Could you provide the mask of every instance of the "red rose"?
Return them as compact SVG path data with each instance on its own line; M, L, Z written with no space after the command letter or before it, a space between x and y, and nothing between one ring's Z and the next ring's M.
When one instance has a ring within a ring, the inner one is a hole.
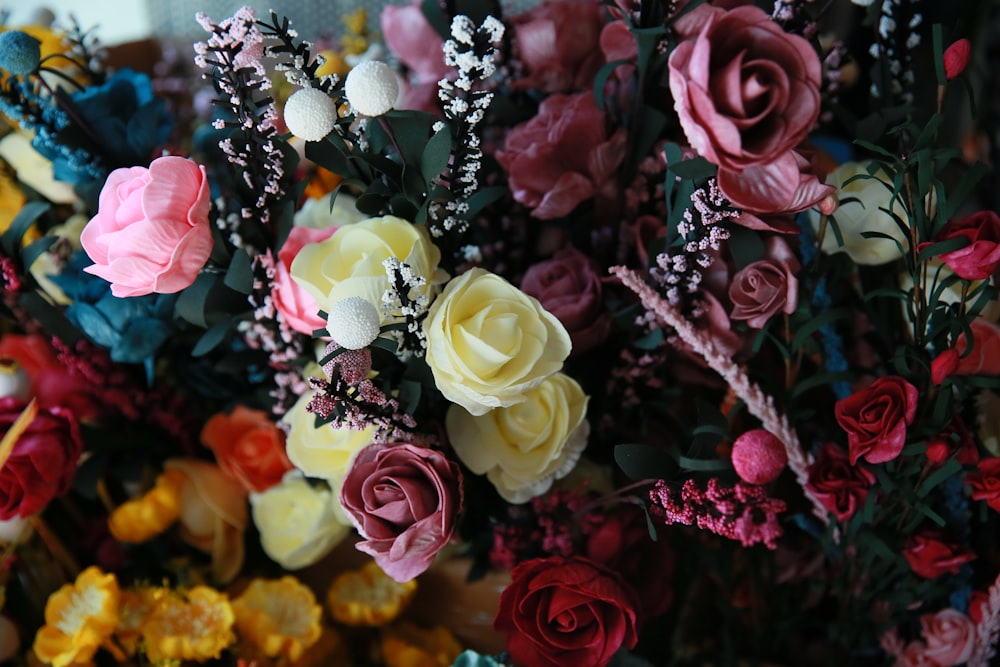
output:
M983 319L976 319L970 325L973 336L972 349L966 354L968 344L964 331L957 340L955 348L960 356L954 375L1000 375L1000 327Z
M940 231L933 241L938 242L961 237L967 237L969 244L957 250L942 253L938 256L960 277L967 280L985 280L990 278L1000 265L1000 217L994 211L986 210L971 215L965 218L949 221ZM922 248L928 244L921 244Z
M967 476L966 482L972 487L972 499L977 500L983 500L993 509L1000 512L1000 457L986 457L979 461L979 467L978 471Z
M536 116L512 129L506 137L503 149L495 157L509 175L509 185L515 200L532 209L531 216L541 219L553 219L568 215L580 203L593 197L605 188L614 188L614 175L624 156L626 136L622 128L609 138L606 131L604 113L596 107L590 91L573 95L554 94L542 102Z
M17 517L25 518L41 510L54 498L68 491L82 451L82 443L76 419L71 411L57 407L37 407L37 413L15 441L9 456L0 469L0 520L8 520ZM0 398L0 437L7 435L15 421L27 407L25 403L13 397Z
M617 574L581 557L553 557L523 562L513 569L511 583L501 594L494 627L498 631L508 633L507 647L513 662L526 667L562 667L571 666L604 667L620 647L632 648L637 643L635 603L634 592L621 582Z
M453 535L462 505L462 480L459 466L439 452L428 448L400 443L369 445L359 452L345 478L340 494L340 503L365 540L356 545L357 549L369 554L390 577L401 582L411 580L426 570Z
M565 248L550 259L531 266L526 272L521 284L522 291L538 299L542 306L562 323L572 339L572 354L578 354L594 347L606 340L611 328L611 317L603 303L601 282L594 263L588 256L573 248Z
M729 288L729 298L734 303L730 318L737 320L745 320L751 328L763 328L771 317L780 311L790 315L795 311L798 301L798 281L795 273L801 266L785 241L773 235L768 242L768 258L751 263L736 273Z
M937 528L929 528L908 537L904 545L903 554L914 573L927 579L934 579L946 573L957 574L962 565L976 559L976 554L960 546L942 530Z
M819 500L822 505L840 521L848 521L863 504L872 485L875 481L875 476L865 467L850 464L847 453L833 443L823 443L815 461L808 469L807 489Z
M240 405L229 414L221 413L212 416L206 423L201 433L201 441L213 451L220 468L227 474L239 482L247 491L262 492L279 483L285 473L293 468L285 452L285 435L264 411L252 410Z
M886 376L877 379L868 387L838 401L835 406L835 416L838 424L847 432L850 462L854 465L860 457L871 463L882 463L896 458L904 446L907 428L914 420L919 396L917 388L899 376Z
M961 418L956 415L951 423L940 433L929 441L927 451L928 460L936 464L940 464L953 454L956 454L956 460L963 465L970 465L979 462L979 454L974 440Z
M589 89L597 72L604 62L599 45L599 36L604 25L602 5L596 2L558 1L542 3L513 19L515 55L525 67L526 77L514 81L517 88L532 88L547 93L569 92Z

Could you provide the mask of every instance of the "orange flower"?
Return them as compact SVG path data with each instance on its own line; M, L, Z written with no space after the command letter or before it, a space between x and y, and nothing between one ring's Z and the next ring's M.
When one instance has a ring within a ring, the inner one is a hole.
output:
M264 411L249 409L239 404L230 414L220 413L215 415L206 422L201 434L201 441L212 450L221 469L238 481L248 491L261 492L277 484L285 473L293 467L285 453L285 435Z
M384 629L381 642L384 662L387 667L450 667L463 649L449 629L439 626L428 630L405 621Z
M108 520L108 527L113 537L118 541L130 543L139 543L144 542L162 533L180 517L180 493L185 477L180 471L170 470L158 476L154 487L141 497L125 502L114 510Z
M268 657L283 656L294 662L299 660L307 649L317 642L321 635L321 621L322 610L312 591L292 576L285 576L278 580L254 579L243 593L232 602L237 630L241 636L259 648Z
M338 186L342 180L342 176L317 165L305 189L304 193L305 199L318 199L331 192ZM325 66L328 70L331 66Z
M139 588L122 590L120 600L120 618L114 634L118 643L130 657L134 655L141 639L141 628L144 621L156 607L158 601L166 592L163 588L141 587Z
M222 651L236 640L232 630L234 622L233 610L227 596L207 586L195 586L184 597L174 592L163 596L152 611L141 623L141 632L146 644L146 654L150 661L156 663L171 660L187 660L202 661L220 657Z
M65 667L72 664L89 662L98 650L110 637L119 621L119 607L120 591L114 574L106 574L96 567L90 567L83 571L73 584L65 584L47 600L45 611L45 624L35 636L34 651L40 660L56 667Z
M395 582L373 561L369 561L360 569L342 573L332 583L327 596L329 610L334 619L344 624L356 626L381 626L395 619L403 610L416 592L417 584L416 579L403 583Z

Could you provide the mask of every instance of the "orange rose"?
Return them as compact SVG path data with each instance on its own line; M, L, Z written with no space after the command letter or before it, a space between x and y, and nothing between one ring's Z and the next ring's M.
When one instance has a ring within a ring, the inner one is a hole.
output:
M240 483L247 491L262 492L280 482L285 472L293 468L285 452L285 436L264 411L250 409L238 405L230 414L218 413L208 420L201 433L201 441L212 450L221 469Z

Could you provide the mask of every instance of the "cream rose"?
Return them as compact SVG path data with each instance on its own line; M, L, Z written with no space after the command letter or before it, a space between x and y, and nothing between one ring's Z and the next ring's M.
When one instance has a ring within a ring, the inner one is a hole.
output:
M962 302L962 281L956 278L954 271L943 262L936 258L927 259L928 291L936 292L936 300L953 306ZM991 322L1000 318L1000 299L993 299L985 304L979 316ZM913 279L909 272L903 271L898 276L899 286L901 290L909 292L913 287ZM905 303L901 304L904 319L909 322L909 314ZM981 281L971 281L969 290L974 290L981 286ZM947 287L940 287L946 280L951 282Z
M332 192L319 198L306 200L302 207L294 214L293 225L297 227L304 227L316 229L324 229L337 228L363 221L368 217L357 210L354 198L349 195L341 193L334 199L332 209L331 204Z
M390 287L383 261L389 258L397 258L426 280L426 284L414 292L419 295L429 295L448 279L448 274L438 267L440 252L431 240L426 228L393 216L385 216L380 218L373 218L340 228L326 240L305 245L296 256L291 266L291 274L294 280L314 298L321 309L328 313L333 304L350 297L357 296L364 298L377 307L381 304L384 292Z
M525 294L497 275L475 268L450 281L442 293L431 305L423 327L427 340L426 360L432 371L437 387L447 399L462 406L473 415L482 415L491 409L510 406L526 401L525 394L561 368L571 349L570 337L561 323L543 308L536 299Z
M446 417L446 430L458 458L473 472L486 475L502 497L510 503L522 503L549 490L554 480L564 477L571 472L587 443L590 428L585 418L588 399L577 382L565 374L557 373L526 393L524 402L508 407L495 409L483 415L475 416L459 406L451 406Z
M349 429L338 429L330 425L324 425L317 428L315 424L316 416L305 409L313 395L313 391L302 395L282 419L289 429L286 441L286 453L290 461L307 476L327 480L338 489L354 457L362 448L372 443L375 431L372 427L361 431Z
M350 530L338 517L335 509L339 504L332 491L327 486L312 486L299 472L293 471L285 475L280 483L263 492L250 494L250 503L253 520L260 534L261 544L266 554L284 568L294 570L309 566L319 560L332 550Z

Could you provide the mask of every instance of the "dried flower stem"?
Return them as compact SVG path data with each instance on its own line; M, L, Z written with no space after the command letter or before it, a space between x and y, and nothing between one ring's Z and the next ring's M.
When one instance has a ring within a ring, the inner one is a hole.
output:
M797 435L790 426L786 416L776 409L773 398L765 394L757 384L750 382L745 372L727 356L719 351L712 340L704 332L700 331L673 306L659 295L635 272L623 266L617 266L609 269L623 284L639 296L644 307L655 315L662 323L674 329L679 337L706 361L707 365L726 380L731 389L747 405L749 412L759 419L765 428L781 440L785 447L789 466L794 473L806 497L812 502L814 514L824 522L828 523L827 511L807 487L808 475L807 467L811 464L811 457L802 451Z

